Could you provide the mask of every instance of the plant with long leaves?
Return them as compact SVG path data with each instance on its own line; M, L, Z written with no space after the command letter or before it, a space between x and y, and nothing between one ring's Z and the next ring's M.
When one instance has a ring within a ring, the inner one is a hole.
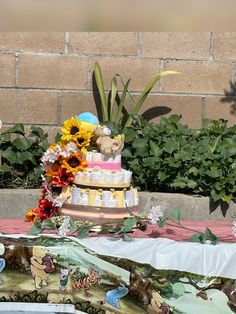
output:
M123 127L128 127L132 124L133 120L133 116L137 115L143 105L145 100L152 89L156 83L162 79L163 77L175 74L179 74L179 72L173 71L163 71L153 78L147 83L142 91L135 99L131 94L129 90L129 86L131 79L130 77L125 84L120 74L116 74L111 81L111 88L110 93L106 96L102 74L100 66L98 62L95 62L93 73L98 90L100 98L101 104L102 118L103 122L109 121L114 123L119 124ZM129 113L125 107L125 101L128 94L132 100L132 108ZM118 77L120 79L123 87L123 90L119 92L118 87L117 81Z

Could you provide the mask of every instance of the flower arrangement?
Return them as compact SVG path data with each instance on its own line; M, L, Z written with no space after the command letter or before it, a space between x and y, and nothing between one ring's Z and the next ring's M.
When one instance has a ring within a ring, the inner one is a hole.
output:
M43 155L41 159L41 164L43 172L42 178L43 182L42 187L42 195L39 201L37 208L30 208L25 216L27 221L34 222L38 220L41 222L46 219L51 218L58 214L58 210L62 205L70 196L71 184L76 172L86 170L87 163L85 156L88 148L91 148L91 141L93 137L95 128L98 123L95 116L88 113L84 118L84 113L78 117L74 116L65 121L61 129L62 135L58 143L49 147Z

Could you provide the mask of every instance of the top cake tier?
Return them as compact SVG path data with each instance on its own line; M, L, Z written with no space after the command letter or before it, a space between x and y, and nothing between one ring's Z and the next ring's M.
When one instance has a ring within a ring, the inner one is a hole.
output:
M88 163L87 168L90 169L96 168L98 167L104 170L115 171L120 171L121 169L121 155L119 154L113 157L107 157L103 154L99 152L94 150L95 151L88 151L86 155L86 159Z

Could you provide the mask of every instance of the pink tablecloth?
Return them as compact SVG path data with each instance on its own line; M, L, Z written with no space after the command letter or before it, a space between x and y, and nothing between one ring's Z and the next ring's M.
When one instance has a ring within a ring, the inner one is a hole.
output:
M216 235L223 241L232 242L236 242L236 237L233 236L232 229L232 222L228 221L183 221L182 224L187 227L195 230L204 232L206 227L210 228L211 231ZM150 224L145 232L137 230L132 234L132 237L141 238L146 238L150 237L154 238L161 237L167 238L179 241L185 241L195 232L188 230L182 229L177 227L167 226L161 228L151 225ZM0 221L0 233L9 234L15 234L22 233L27 234L29 229L32 225L32 224L20 219L5 219L1 218Z

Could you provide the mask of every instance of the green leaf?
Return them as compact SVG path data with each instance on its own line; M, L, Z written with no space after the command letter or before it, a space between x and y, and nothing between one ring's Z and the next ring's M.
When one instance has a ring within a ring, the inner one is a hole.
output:
M100 96L102 109L103 121L107 121L109 120L108 115L108 108L106 100L104 85L102 76L101 69L97 61L96 60L94 67L94 71L93 71L96 84L98 88L99 94Z
M132 154L130 149L128 148L126 148L122 150L122 157L129 158L133 157L133 154Z
M74 232L77 231L77 226L76 228L75 223L71 218L70 221L70 229L69 227L70 231L70 232Z
M32 153L28 151L23 151L25 152L17 152L17 163L22 164L24 164L25 161L29 161L34 165L36 166L37 164L36 160L33 154L34 153Z
M77 232L77 237L80 239L87 237L89 233L89 227L87 226L81 226L83 227L79 227L77 230L78 234Z
M0 134L0 144L8 142L10 142L11 138L11 134L9 133L4 133Z
M136 225L137 221L138 220L134 217L132 217L124 219L124 231L127 232L131 231Z
M144 102L149 93L152 89L155 84L162 78L166 76L174 74L178 74L178 72L172 71L164 71L162 72L161 72L155 77L149 81L137 99L134 105L134 108L131 110L130 115L125 124L125 127L127 127L131 125L132 121L132 115L137 115Z
M163 150L164 148L164 152L165 151L171 155L172 153L172 151L173 153L176 149L177 151L179 146L177 142L173 140L169 140L164 146Z
M212 232L209 228L206 228L205 233L206 239L211 241L211 244L216 245L219 240L219 238L213 233Z
M181 209L178 207L177 207L173 209L171 217L172 217L172 219L179 222L181 219Z
M132 128L126 128L124 132L125 137L125 141L126 143L128 142L132 142L135 138L137 135L136 131Z
M197 232L193 234L188 240L190 242L202 243L202 244L206 243L206 238L205 234L204 234L200 232Z
M157 143L154 143L151 139L149 142L150 147L150 151L153 156L159 156L160 149L159 148L156 144Z
M148 141L147 138L138 138L134 139L134 140L132 144L134 148L141 148L145 147Z
M55 230L57 229L55 223L52 223L54 222L50 219L47 219L43 220L43 221L41 225L42 229L49 230Z
M117 93L117 84L116 77L113 77L111 83L111 91L110 108L110 119L108 120L115 121L115 111L113 107L114 105L115 100Z
M227 201L225 202L230 203L233 199L233 195L231 194L227 195L225 195L222 197L224 201Z
M23 124L19 124L21 123L17 124L16 124L12 127L6 130L4 133L14 133L24 135L25 133Z
M16 154L12 147L8 147L5 151L2 151L2 157L7 160L10 164L14 164L16 161Z
M124 237L123 240L127 242L129 242L133 241L133 237L132 239L128 234L124 233Z
M30 130L31 134L31 135L39 137L40 139L44 139L47 138L47 133L44 133L43 129L39 127L31 126Z
M29 234L32 235L37 235L41 233L42 231L40 227L35 224L29 229Z
M28 150L32 143L27 139L25 138L19 138L15 139L12 143L18 150L24 151Z
M214 202L215 200L215 202L221 199L221 194L216 192L215 190L211 190L211 196Z
M124 90L123 90L120 102L118 108L116 115L115 122L118 123L120 122L121 118L122 110L124 106L125 101L128 89L129 84L131 79L129 79L124 86Z
M157 226L161 228L165 226L167 220L168 219L164 217L160 217L156 224L157 224Z
M61 136L62 136L58 131L55 136L55 143L59 142L61 140Z
M12 168L5 163L1 165L0 168L0 172L1 174L9 172L13 171L12 170Z
M214 153L214 152L216 149L220 139L221 139L221 135L220 135L214 139L213 143L208 145L209 148L212 153Z

